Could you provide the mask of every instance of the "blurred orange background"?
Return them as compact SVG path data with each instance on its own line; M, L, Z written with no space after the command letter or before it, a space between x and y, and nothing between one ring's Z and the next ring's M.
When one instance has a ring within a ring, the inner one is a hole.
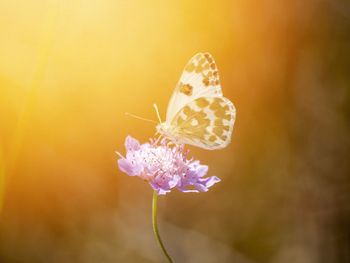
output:
M270 0L170 1L70 1L42 0L32 1L0 1L0 184L3 195L3 207L0 213L0 262L55 262L59 263L132 262L164 262L153 236L151 222L151 206L152 190L147 183L122 173L117 168L115 151L124 152L124 139L129 134L144 142L154 135L155 125L125 116L125 112L156 120L152 103L157 103L164 120L168 101L185 64L197 52L211 52L219 68L224 95L233 101L237 109L237 118L231 145L223 150L211 151L191 148L191 154L209 166L209 175L219 176L223 181L212 187L208 193L194 194L175 191L159 199L159 226L163 241L176 262L261 262L282 263L345 262L349 261L350 229L349 131L350 39L350 4L344 0L274 1Z

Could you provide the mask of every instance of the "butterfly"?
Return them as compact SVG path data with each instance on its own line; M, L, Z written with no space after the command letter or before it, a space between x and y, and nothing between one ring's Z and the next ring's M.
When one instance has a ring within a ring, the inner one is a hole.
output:
M158 133L176 144L187 144L210 150L220 149L225 147L230 143L234 124L236 116L236 110L232 102L223 96L217 66L212 56L208 53L199 53L192 57L185 67L179 81L176 86L167 108L166 121L160 123L155 127ZM158 111L155 105L155 107L160 120Z

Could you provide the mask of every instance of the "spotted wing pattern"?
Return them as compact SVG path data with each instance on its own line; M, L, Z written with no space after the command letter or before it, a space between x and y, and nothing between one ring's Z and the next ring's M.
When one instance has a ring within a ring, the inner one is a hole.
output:
M169 124L179 110L192 101L201 97L220 97L222 94L217 66L212 56L208 53L199 53L192 57L185 67L179 81L176 86L168 106L166 119Z
M230 143L233 127L236 115L236 110L231 101L224 97L201 97L187 104L176 114L171 123L173 139L178 143L188 144L211 150L224 148Z

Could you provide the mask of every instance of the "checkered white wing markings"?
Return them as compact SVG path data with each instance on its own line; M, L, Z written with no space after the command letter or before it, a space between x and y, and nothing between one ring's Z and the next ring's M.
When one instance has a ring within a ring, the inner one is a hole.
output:
M218 71L214 60L209 53L197 53L188 63L185 68L170 100L167 111L166 123L169 128L165 136L177 143L188 144L202 148L212 150L226 147L230 142L236 114L235 106L227 98L223 97L220 84Z
M173 118L180 109L190 102L200 97L207 97L222 96L222 93L220 85L218 69L214 60L209 53L198 53L189 60L183 71L179 81L176 86L168 105L166 119L169 124Z
M226 97L201 97L189 103L178 112L172 121L171 125L174 138L179 143L190 144L202 148L210 150L219 149L226 147L230 143L236 111L232 103Z

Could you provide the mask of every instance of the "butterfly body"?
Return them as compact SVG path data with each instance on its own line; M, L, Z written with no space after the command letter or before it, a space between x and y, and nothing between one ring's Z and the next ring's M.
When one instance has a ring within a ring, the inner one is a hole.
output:
M236 111L232 102L223 96L220 84L218 72L216 65L212 56L208 53L198 53L189 61L185 68L170 100L167 111L166 121L157 125L157 132L177 144L188 144L210 150L225 148L230 142L234 123L236 115Z
M157 132L163 136L167 138L176 144L181 144L181 139L175 135L178 134L177 128L172 126L169 124L165 122L162 123L158 124L156 127Z

